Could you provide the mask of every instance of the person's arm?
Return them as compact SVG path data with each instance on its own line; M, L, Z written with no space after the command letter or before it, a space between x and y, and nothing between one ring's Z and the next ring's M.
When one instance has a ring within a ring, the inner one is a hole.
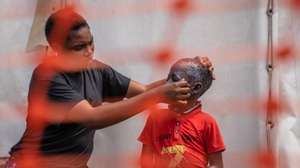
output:
M207 116L205 120L206 120L206 126L203 136L205 143L206 150L208 154L208 156L209 168L223 168L223 165L222 152L225 151L225 144L224 144L220 129L219 128L216 121L212 116L208 115Z
M155 156L154 151L152 146L150 145L143 144L141 156L141 168L153 168L155 164Z
M208 154L208 156L209 168L223 168L223 165L222 152L216 152L214 153Z
M159 87L152 89L137 96L130 98L129 99L108 104L104 104L96 107L92 107L86 100L82 100L78 103L72 106L71 110L66 110L66 104L60 102L60 106L56 103L55 103L49 107L57 109L51 111L57 112L55 113L64 117L62 122L71 123L80 123L92 128L98 129L106 127L120 122L131 117L140 112L141 112L150 106L162 102L169 103L175 101L186 99L190 96L190 90L188 86L187 82L183 81L173 83L167 83ZM58 108L62 106L62 110Z
M130 81L128 89L126 96L128 98L135 96L144 92L152 89L162 85L166 83L166 79L163 79L156 81L147 85L145 85L136 81L132 80Z

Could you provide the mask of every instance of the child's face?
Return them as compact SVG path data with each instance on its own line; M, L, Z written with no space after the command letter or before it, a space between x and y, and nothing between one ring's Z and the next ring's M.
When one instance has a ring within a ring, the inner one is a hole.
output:
M206 78L206 69L203 68L199 65L192 59L184 59L174 64L171 69L168 76L168 82L175 82L183 79L187 81L189 83L191 90L191 96L185 103L181 103L179 104L175 103L169 106L169 108L178 113L182 113L184 112L191 107L192 107L196 104L198 99L207 89L205 86Z
M169 105L169 109L174 112L178 114L180 114L184 113L187 109L194 104L196 104L197 100L197 98L192 97L184 101L177 101L176 103L172 104ZM186 79L178 74L175 73L168 78L167 82L174 82L184 79L184 80ZM192 90L194 88L196 87L193 85L191 85Z
M192 92L192 97L191 99L195 98L193 96L197 94L201 88L202 86L201 82L198 81L190 77L186 72L178 70L177 71L175 70L176 71L171 71L169 75L168 82L175 82L183 79L187 81L190 85L191 90Z

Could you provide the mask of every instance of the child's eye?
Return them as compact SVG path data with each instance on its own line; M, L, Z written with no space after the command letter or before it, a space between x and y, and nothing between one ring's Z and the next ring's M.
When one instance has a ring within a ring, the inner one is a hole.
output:
M80 50L85 48L86 45L84 44L82 45L77 45L72 47L71 49L76 51L80 51Z
M197 90L201 88L203 86L201 84L197 84L194 86L194 90Z
M181 80L180 76L176 74L172 74L171 78L173 79L171 80L175 82Z

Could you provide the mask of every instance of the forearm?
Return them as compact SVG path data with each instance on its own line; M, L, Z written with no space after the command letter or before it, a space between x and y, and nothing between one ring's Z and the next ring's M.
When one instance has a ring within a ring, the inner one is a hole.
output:
M209 164L209 168L223 168L223 163L222 154L221 152L217 152L215 153L209 154L208 157Z
M155 164L155 159L154 159L155 157L153 149L151 146L143 144L143 146L141 156L141 168L153 168Z
M149 90L162 85L166 83L166 79L162 79L151 83L147 85L146 86L146 90Z
M141 168L153 168L155 164L154 160L153 156L154 157L153 155L148 155L146 156L142 156L141 161L141 166L140 164Z
M126 96L128 98L130 98L138 95L152 89L162 85L166 83L166 80L164 79L157 81L149 84L147 85L142 84L136 81L132 80L130 82Z
M120 101L119 102L102 105L94 108L90 108L89 112L88 113L88 119L86 120L86 124L90 127L97 129L99 129L118 123L131 117L146 109L148 107L155 104L160 102L161 100L155 90L154 90L139 95L126 100Z

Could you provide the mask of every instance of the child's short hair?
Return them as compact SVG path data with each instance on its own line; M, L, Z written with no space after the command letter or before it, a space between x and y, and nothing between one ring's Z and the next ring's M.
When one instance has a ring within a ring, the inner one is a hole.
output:
M198 98L206 92L210 87L212 83L213 79L212 73L211 73L207 67L202 66L200 62L195 58L183 58L174 63L171 68L167 80L178 81L182 79L184 79L191 85L192 93L191 98Z

